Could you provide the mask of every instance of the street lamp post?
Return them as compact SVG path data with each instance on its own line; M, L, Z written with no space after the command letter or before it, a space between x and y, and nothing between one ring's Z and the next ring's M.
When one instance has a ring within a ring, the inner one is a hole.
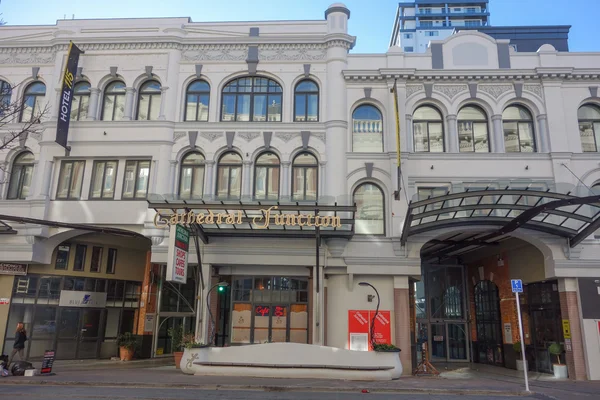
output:
M370 332L371 338L371 345L374 351L375 347L375 343L376 345L374 334L375 321L377 317L379 309L380 303L380 296L376 288L371 284L367 282L361 282L360 281L359 286L368 286L372 288L375 292L377 296L377 304L375 313L371 322Z
M209 297L211 292L214 288L219 287L219 291L228 286L229 286L229 282L220 282L215 285L211 287L207 293L206 300L206 305L207 305L210 318L211 325L210 329L209 334L210 335L207 342L207 345L212 345L214 340L214 332L216 324L216 321L214 320L214 316L212 315L211 306L209 303Z

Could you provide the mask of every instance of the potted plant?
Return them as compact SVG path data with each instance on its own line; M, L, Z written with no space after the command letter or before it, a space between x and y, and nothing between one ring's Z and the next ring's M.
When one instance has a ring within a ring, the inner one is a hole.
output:
M137 340L136 336L129 332L127 332L122 334L117 337L117 345L119 348L120 357L121 361L128 361L132 360L137 344Z
M555 378L560 379L567 379L568 375L567 370L567 366L561 363L560 356L563 352L563 348L560 344L556 343L552 343L548 349L549 353L557 357L557 363L553 365L553 370Z
M168 330L168 335L171 339L172 351L176 368L180 368L179 367L183 354L183 348L190 340L193 341L193 336L184 333L183 326L179 325Z
M516 360L516 364L517 370L522 371L527 370L527 363L525 360L525 365L522 359L521 343L522 342L518 341L513 344L513 348L517 356Z

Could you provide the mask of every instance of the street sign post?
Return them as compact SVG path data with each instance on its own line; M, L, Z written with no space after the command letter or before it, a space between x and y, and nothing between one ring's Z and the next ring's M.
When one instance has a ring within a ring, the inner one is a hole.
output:
M522 358L524 369L524 374L526 390L528 392L530 392L529 388L528 377L528 368L526 360L524 339L522 319L521 313L520 304L519 294L523 292L523 285L521 279L512 279L511 282L512 291L516 296L516 302L518 318L519 330L520 334L521 350Z

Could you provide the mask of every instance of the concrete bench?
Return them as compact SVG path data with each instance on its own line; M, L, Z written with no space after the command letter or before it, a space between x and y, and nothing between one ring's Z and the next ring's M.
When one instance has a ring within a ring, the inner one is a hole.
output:
M240 367L263 368L279 368L302 369L329 369L365 371L379 371L390 370L394 368L393 366L358 366L336 365L326 365L286 364L270 364L234 362L193 362L194 365L226 367Z

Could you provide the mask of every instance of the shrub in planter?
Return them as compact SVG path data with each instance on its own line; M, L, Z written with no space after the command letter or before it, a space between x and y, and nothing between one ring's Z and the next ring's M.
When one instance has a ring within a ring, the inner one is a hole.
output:
M137 346L137 337L133 334L129 332L121 334L117 338L117 345L119 348L120 357L121 361L128 361L132 360L135 350Z
M377 343L373 345L373 350L377 352L399 352L402 350L397 347L391 344L383 343Z
M522 358L522 356L521 341L518 341L513 344L513 348L515 352L517 357L516 362L517 370L522 371L527 369L527 364L525 363L524 365Z
M191 344L195 343L195 336L191 333L185 333L181 325L176 327L168 329L168 334L171 339L172 343L172 351L176 368L179 368L184 348Z
M563 347L557 343L553 343L549 346L548 350L550 354L556 356L557 362L556 364L553 364L553 370L555 378L564 379L568 378L567 370L567 366L561 363L560 356L563 352Z

